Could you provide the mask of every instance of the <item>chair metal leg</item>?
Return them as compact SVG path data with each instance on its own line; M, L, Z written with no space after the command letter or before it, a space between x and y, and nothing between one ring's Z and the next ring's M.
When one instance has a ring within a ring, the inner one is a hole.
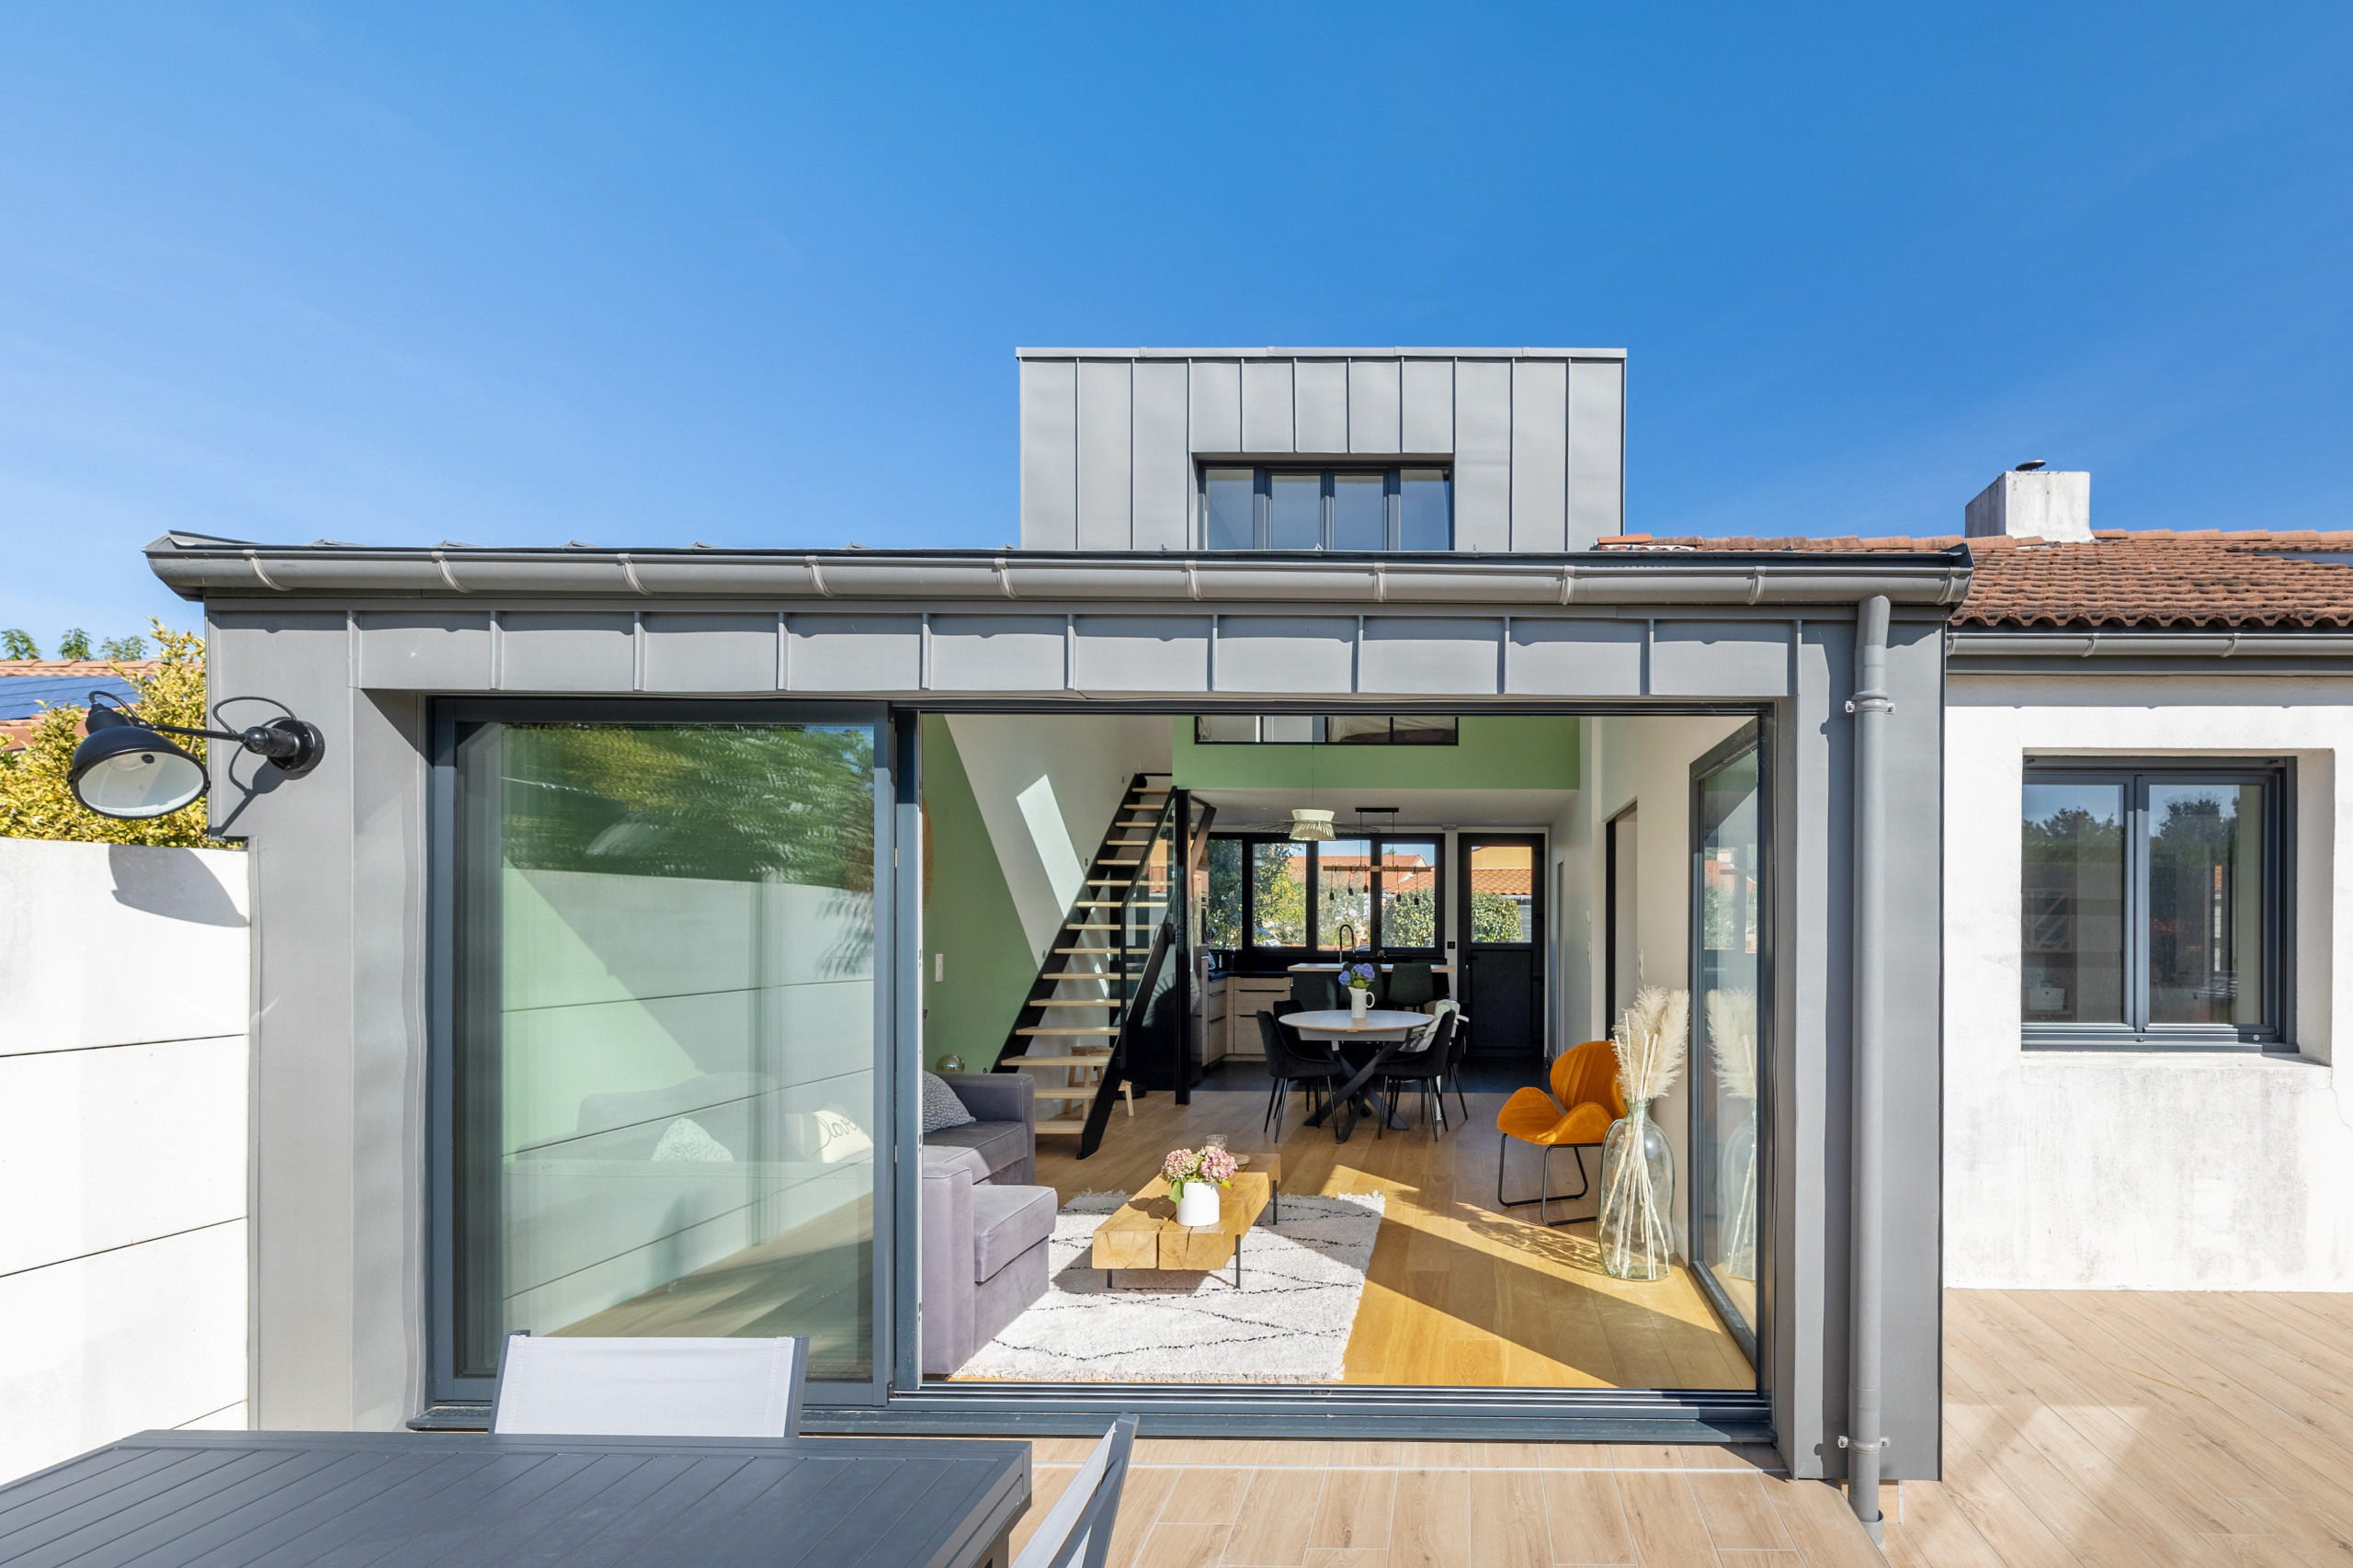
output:
M1549 1160L1551 1153L1559 1145L1540 1145L1542 1155L1540 1164L1539 1198L1535 1199L1509 1200L1503 1196L1503 1158L1512 1139L1510 1133L1500 1134L1498 1163L1497 1200L1500 1207L1515 1207L1536 1201L1540 1208L1540 1221L1548 1226L1555 1222L1549 1221L1549 1200L1573 1201L1588 1195L1590 1185L1582 1158L1582 1145L1569 1145L1579 1170L1581 1186L1576 1194L1549 1194ZM1559 1223L1577 1222L1573 1216Z

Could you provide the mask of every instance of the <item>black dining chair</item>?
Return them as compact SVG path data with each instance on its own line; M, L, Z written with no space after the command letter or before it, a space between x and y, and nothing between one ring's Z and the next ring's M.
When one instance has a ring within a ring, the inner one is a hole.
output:
M1460 1011L1449 1006L1437 1020L1429 1045L1417 1053L1402 1053L1392 1060L1384 1074L1387 1101L1393 1108L1398 1085L1418 1085L1422 1091L1423 1115L1431 1125L1434 1142L1444 1124L1443 1096L1451 1083L1467 1124L1470 1117L1458 1076L1463 1044ZM1435 1119L1431 1114L1435 1097Z
M1342 1006L1338 994L1338 984L1334 975L1318 972L1302 972L1292 974L1290 997L1295 1011L1335 1010Z
M1387 978L1388 1005L1401 1010L1419 1010L1438 997L1433 966L1427 962L1401 962L1395 964Z
M1274 1139L1279 1143L1289 1093L1295 1085L1310 1095L1310 1115L1313 1114L1317 1095L1328 1091L1331 1083L1347 1072L1342 1063L1310 1056L1292 1043L1292 1032L1279 1025L1273 1014L1263 1009L1256 1015L1261 1033L1268 1075L1273 1080L1266 1116L1262 1120L1262 1132L1271 1124Z

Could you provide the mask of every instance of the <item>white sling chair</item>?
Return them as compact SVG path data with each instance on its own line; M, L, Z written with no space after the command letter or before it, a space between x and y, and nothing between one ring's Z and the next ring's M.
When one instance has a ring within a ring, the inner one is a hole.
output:
M1117 1508L1139 1419L1136 1415L1122 1415L1097 1445L1023 1549L1012 1568L1104 1568L1116 1520Z
M727 1437L790 1438L798 1436L808 1338L540 1337L510 1334L503 1345L492 1424L494 1434L556 1436Z

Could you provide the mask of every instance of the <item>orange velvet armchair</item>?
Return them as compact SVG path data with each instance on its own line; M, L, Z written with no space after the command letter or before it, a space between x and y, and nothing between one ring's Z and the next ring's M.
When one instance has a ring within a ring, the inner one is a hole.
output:
M1581 1149L1601 1145L1610 1124L1627 1114L1618 1082L1618 1063L1611 1041L1598 1040L1581 1043L1555 1060L1550 1074L1552 1094L1529 1086L1515 1091L1499 1113L1498 1204L1508 1207L1537 1201L1541 1222L1549 1225L1549 1200L1571 1201L1586 1195L1589 1187ZM1508 1201L1503 1195L1503 1155L1514 1139L1543 1151L1538 1199ZM1569 1147L1576 1159L1581 1186L1575 1194L1550 1195L1549 1159L1553 1149Z

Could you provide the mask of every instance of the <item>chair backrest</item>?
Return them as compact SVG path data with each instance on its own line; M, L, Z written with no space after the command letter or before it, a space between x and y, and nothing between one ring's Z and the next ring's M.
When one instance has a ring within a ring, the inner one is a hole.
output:
M1294 973L1291 978L1291 998L1301 1010L1333 1010L1340 1006L1337 982L1333 975L1315 972Z
M1122 1415L1097 1446L1026 1544L1012 1568L1102 1568L1108 1554L1120 1494L1139 1419L1136 1415Z
M1294 1037L1270 1011L1261 1010L1255 1015L1260 1030L1269 1076L1285 1078L1300 1076L1302 1068L1311 1074L1328 1071L1328 1062L1308 1056L1293 1042Z
M559 1436L737 1437L790 1438L797 1436L808 1348L808 1338L541 1337L509 1334L502 1349L492 1425L493 1433Z
M1432 964L1426 962L1397 962L1388 976L1388 997L1392 1006L1402 1008L1418 1008L1436 999L1437 993Z
M1450 1076L1455 1069L1464 1043L1459 1008L1448 1002L1439 1013L1434 1035L1427 1050L1427 1071Z
M1551 1073L1552 1093L1565 1112L1574 1110L1580 1104L1596 1103L1608 1108L1613 1119L1624 1118L1627 1110L1618 1085L1618 1063L1613 1044L1606 1040L1580 1043L1555 1060Z

